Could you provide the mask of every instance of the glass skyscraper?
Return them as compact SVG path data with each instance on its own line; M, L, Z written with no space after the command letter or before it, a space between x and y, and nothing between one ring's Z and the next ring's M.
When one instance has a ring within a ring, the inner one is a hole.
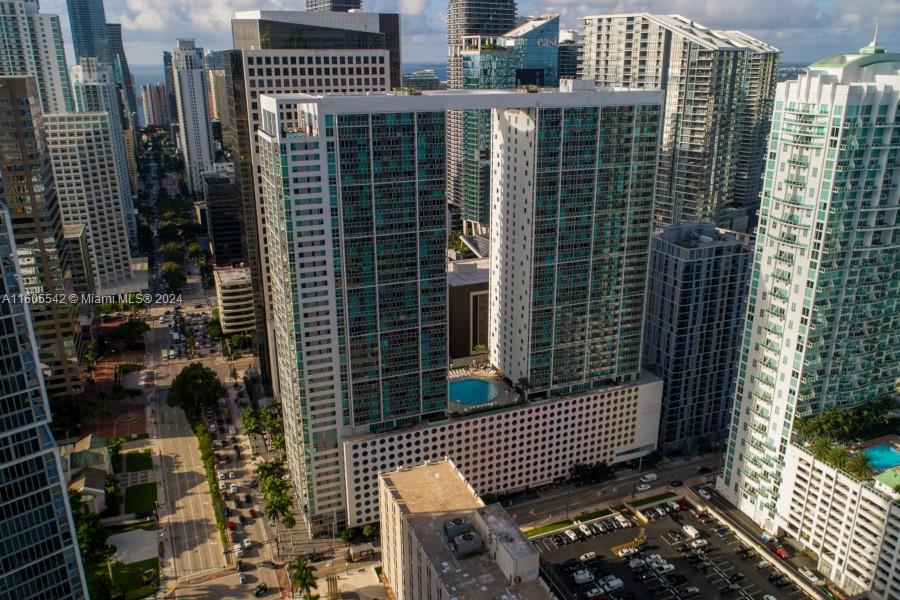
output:
M0 445L4 450L0 460L0 554L3 558L3 568L0 572L0 597L26 600L51 598L73 600L87 598L86 586L57 445L49 429L50 414L28 305L18 298L26 292L17 264L17 255L11 221L5 205L0 201L0 296L8 300L0 302L0 403Z
M597 231L596 256L589 252L584 264L608 254L616 270L604 284L597 282L595 301L614 298L620 309L609 315L609 335L621 338L621 360L606 381L625 381L638 372L643 290L660 96L649 91L610 96L595 91L590 89L556 93L459 91L365 96L272 95L260 97L261 124L258 136L271 273L275 354L289 450L288 458L306 516L315 531L346 522L342 442L347 436L392 430L446 417L448 406L444 116L447 110L487 111L511 116L538 109L548 122L541 152L559 156L561 144L566 148L566 161L587 153L585 169L593 183L600 157L610 164L603 171L623 192L595 207L593 194L578 224L603 216L610 225ZM533 188L524 165L506 165L499 186ZM562 117L566 128L579 129L561 141L548 133ZM598 134L610 143L597 155ZM574 221L561 219L561 227L567 232ZM600 242L625 250L600 249ZM588 175L571 185L584 187ZM597 104L625 103L600 109ZM580 131L592 127L593 137Z
M900 370L900 222L896 219L900 202L900 54L890 54L874 44L855 52L818 61L796 80L777 84L744 337L729 442L718 490L769 532L780 526L776 506L780 493L786 452L797 420L834 408L848 408L894 393Z

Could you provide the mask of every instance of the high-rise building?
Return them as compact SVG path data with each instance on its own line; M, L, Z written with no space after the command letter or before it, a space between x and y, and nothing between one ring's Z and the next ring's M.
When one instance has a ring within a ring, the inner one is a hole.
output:
M515 28L516 24L516 0L451 0L449 4L447 32L448 46L448 75L450 88L462 88L462 68L459 53L464 45L463 37L472 35L499 36Z
M75 600L87 599L87 588L57 447L49 428L51 417L47 394L41 372L36 339L28 304L18 299L28 292L17 265L19 258L15 243L14 226L4 203L0 199L0 294L7 300L0 304L0 329L3 333L0 345L0 407L0 443L6 450L0 463L0 491L4 500L4 509L0 514L0 527L5 532L1 545L5 564L0 577L0 586L6 597L26 600L52 598Z
M110 62L115 70L117 83L123 92L124 98L123 106L127 109L127 116L135 121L137 113L137 103L134 80L127 61L122 34L122 28L120 24L107 23L107 33L110 52Z
M225 170L212 171L203 173L203 195L206 207L206 218L213 261L216 267L230 267L245 263L241 238L242 232L242 214L239 189L236 183L233 167Z
M578 66L579 56L582 46L582 37L581 33L574 30L561 30L557 52L558 56L557 70L559 79L570 78L578 78Z
M402 83L401 87L406 88L425 90L435 90L441 88L441 82L436 73L433 69L425 69L416 71L406 72L402 74Z
M362 0L306 0L306 8L308 11L329 12L339 12L358 11L362 10Z
M776 509L781 493L786 450L797 420L834 408L850 407L893 393L900 373L900 271L897 248L900 238L897 207L900 202L900 127L900 54L890 54L873 44L858 51L817 61L795 81L779 82L776 94L744 336L728 448L718 490L767 531L778 528Z
M500 36L463 36L463 44L458 54L462 67L462 89L500 89L521 86L557 86L557 39L559 35L559 15L548 15L523 21L518 27ZM449 202L460 207L464 233L485 234L490 222L490 111L479 112L453 113L448 117L447 171L458 178L449 185Z
M221 69L215 69L211 70L207 70L209 95L208 102L211 120L212 119L221 121L222 107L224 101L225 87L225 72Z
M225 145L233 149L236 180L241 191L244 219L245 256L255 282L254 289L258 295L256 316L258 325L255 337L263 377L273 388L278 386L268 359L273 350L268 330L271 302L269 291L264 206L261 200L261 189L254 174L259 168L258 148L255 133L259 125L259 98L262 94L279 92L330 93L384 92L400 84L399 14L297 12L293 11L252 11L237 13L232 22L234 42L238 54L230 53L226 71L227 115L223 125ZM319 77L318 69L331 70L331 77ZM278 65L271 76L259 76L273 67L266 65Z
M448 49L448 87L452 89L464 89L463 59L462 54L465 47L464 36L500 36L516 27L516 0L451 0L448 10L448 25L447 29ZM463 198L463 166L462 161L464 126L465 117L462 113L450 112L447 116L446 134L448 139L447 160L447 197L452 224L461 221Z
M38 85L44 112L59 112L72 110L73 105L62 35L58 15L39 13L39 6L37 0L0 0L0 40L0 77L34 77Z
M70 27L76 62L83 57L93 57L104 63L111 63L111 53L104 4L104 0L67 0Z
M75 110L79 112L106 112L110 116L109 125L112 136L109 141L116 156L117 176L121 190L122 212L130 246L137 248L137 215L133 205L132 170L130 166L134 161L133 131L124 128L126 110L120 93L120 89L116 84L116 74L112 65L100 63L95 58L83 57L78 64L72 67L72 81ZM66 218L66 210L63 206L64 223L71 224ZM57 172L57 180L62 175Z
M10 209L13 232L21 270L26 282L26 293L60 298L74 291L70 277L67 257L65 253L59 204L49 151L47 147L38 85L32 77L0 77L0 110L18 110L20 118L0 120L0 138L9 146L0 155L0 201ZM38 346L40 365L50 398L67 398L80 392L82 388L80 361L83 352L81 327L75 306L62 303L32 303L30 310Z
M168 125L171 121L168 110L168 92L164 83L153 83L141 86L141 94L144 117L144 125Z
M640 377L641 312L651 212L660 94L655 92L595 92L592 87L556 93L453 91L406 95L338 96L301 94L261 96L258 139L271 279L273 336L290 465L304 513L313 529L377 520L377 493L370 488L383 464L369 471L368 490L351 467L371 435L381 439L397 428L421 425L422 451L438 450L438 424L450 411L447 380L447 327L444 116L447 110L494 110L494 134L504 141L495 148L497 203L515 195L521 205L499 211L498 232L515 222L515 231L492 259L492 279L503 278L520 296L533 297L524 280L545 286L545 272L515 278L499 265L523 259L520 246L531 241L543 253L557 233L520 231L534 210L534 190L548 190L537 206L566 205L551 211L558 220L560 256L555 263L542 253L540 268L560 268L560 287L572 290L541 317L560 324L556 339L575 355L578 300L572 297L595 272L592 303L581 298L581 360L597 370L589 383L577 374L551 382L561 394L584 391L594 396L572 412L576 421L614 398L590 389L622 385L622 410L645 414L641 427L630 427L616 449L583 443L584 460L629 460L656 447L659 386ZM490 493L536 483L572 466L568 449L542 468L525 458L521 477L484 472L478 477ZM543 157L556 156L544 179L531 165ZM493 300L501 327L516 318ZM471 467L476 457L457 447L451 455ZM536 337L523 338L513 330L515 346L538 346ZM548 397L547 387L534 375L536 398ZM492 357L506 354L492 331ZM607 363L594 365L585 355L594 350ZM526 139L529 120L537 118L541 127ZM610 223L584 243L595 222ZM416 459L411 452L392 462L396 466ZM536 436L517 452L532 452ZM531 202L519 195L519 189L532 191ZM599 332L584 344L584 330ZM283 178L283 168L303 176ZM509 133L514 119L521 138ZM558 138L560 128L572 137Z
M208 103L208 83L204 66L203 49L195 46L194 40L178 39L176 48L172 50L172 65L179 129L179 143L185 166L187 188L192 193L200 193L202 189L202 179L201 174L211 168L213 161L212 139Z
M396 600L448 597L458 600L478 600L485 598L527 600L549 600L554 597L540 576L540 553L526 538L511 517L499 503L486 505L451 461L447 459L379 475L382 543L384 574Z
M178 120L177 103L175 93L174 72L172 66L172 53L168 51L163 51L163 65L165 76L165 87L167 96L168 114L172 125L177 125Z
M643 366L664 380L659 449L664 452L701 450L724 442L729 423L742 333L752 254L751 238L716 228L713 223L687 223L667 227L651 237L643 355Z
M492 145L491 278L490 282L491 324L489 336L490 362L513 381L527 380L531 396L577 393L638 379L640 370L644 297L656 167L659 107L653 103L643 106L623 95L619 106L590 106L551 110L506 111L495 118ZM581 81L565 80L579 89Z
M48 146L52 160L63 223L67 225L82 224L87 225L92 279L98 293L138 292L145 286L134 279L128 236L126 208L128 204L125 199L127 176L116 142L120 131L113 126L114 118L107 112L78 112L74 113L45 115L45 124ZM122 177L123 170L126 174L124 181Z
M584 17L584 37L580 65L581 78L594 80L598 85L664 90L668 99L661 141L661 150L655 214L656 226L692 221L713 220L727 216L731 211L755 207L758 202L758 188L753 179L765 150L762 140L768 124L768 105L774 93L778 50L745 34L711 30L685 17L640 13Z

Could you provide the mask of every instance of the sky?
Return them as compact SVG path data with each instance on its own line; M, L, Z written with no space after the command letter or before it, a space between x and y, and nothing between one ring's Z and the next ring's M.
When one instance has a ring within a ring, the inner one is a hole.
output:
M876 19L879 24L879 44L900 53L900 0L695 0L518 0L518 13L527 15L560 14L563 28L578 28L578 18L587 15L645 11L663 14L678 13L710 28L742 30L783 50L782 61L792 63L808 63L837 53L854 51L872 41ZM161 65L161 52L175 45L176 37L195 38L198 44L208 50L225 49L231 47L230 20L236 10L304 10L304 0L105 0L107 22L121 22L128 61L132 65ZM404 63L440 63L446 60L446 26L447 0L362 0L366 11L402 13L402 58ZM71 64L71 39L65 0L40 0L41 12L59 14L62 22Z

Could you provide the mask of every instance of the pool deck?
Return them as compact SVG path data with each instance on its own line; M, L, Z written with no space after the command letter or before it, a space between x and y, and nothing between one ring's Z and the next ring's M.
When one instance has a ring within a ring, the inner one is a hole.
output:
M491 382L498 390L497 396L488 402L472 405L449 401L449 412L453 415L461 415L475 411L479 411L489 408L493 409L504 406L516 404L519 400L519 394L513 389L498 375L497 371L490 367L471 367L467 369L453 369L448 374L448 382L463 379L478 379Z
M893 491L900 483L900 464L895 466L879 471L874 477L874 479L884 484ZM884 445L890 445L897 449L900 449L900 435L894 434L890 434L869 440L868 440L854 449L858 452L871 448Z

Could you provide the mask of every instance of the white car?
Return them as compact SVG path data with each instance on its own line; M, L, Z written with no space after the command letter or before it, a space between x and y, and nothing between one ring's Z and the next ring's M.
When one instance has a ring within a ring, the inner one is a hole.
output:
M815 573L808 568L804 567L800 567L798 570L804 577L814 584L818 584L819 580Z
M636 488L637 492L643 492L648 491L652 488L649 484L643 483L645 484L639 484Z
M617 556L621 558L627 557L637 553L637 549L632 547L627 547L622 549L617 552Z
M697 490L699 495L706 500L711 500L712 496L709 490L706 487L702 487Z
M596 553L592 551L582 554L579 558L579 560L584 561L592 560L592 559L596 558Z
M219 481L224 481L226 478L226 473L224 472L220 472L219 471L218 476Z
M663 575L674 571L675 569L674 565L667 563L663 564L657 563L652 566L654 570L658 575Z
M648 473L641 476L640 479L641 482L646 483L652 482L657 480L658 476L654 473Z
M227 487L227 485L225 481L220 481L219 484L219 488L221 491L225 491Z
M235 479L236 477L236 476L235 472L232 471L228 473L228 479Z
M246 549L252 548L253 544L252 540L249 538L245 538L243 541L243 547Z
M231 484L229 489L230 493L235 494L237 494L239 490L238 491L238 486L234 484Z
M763 596L762 600L776 600L778 599L774 596L769 594Z

